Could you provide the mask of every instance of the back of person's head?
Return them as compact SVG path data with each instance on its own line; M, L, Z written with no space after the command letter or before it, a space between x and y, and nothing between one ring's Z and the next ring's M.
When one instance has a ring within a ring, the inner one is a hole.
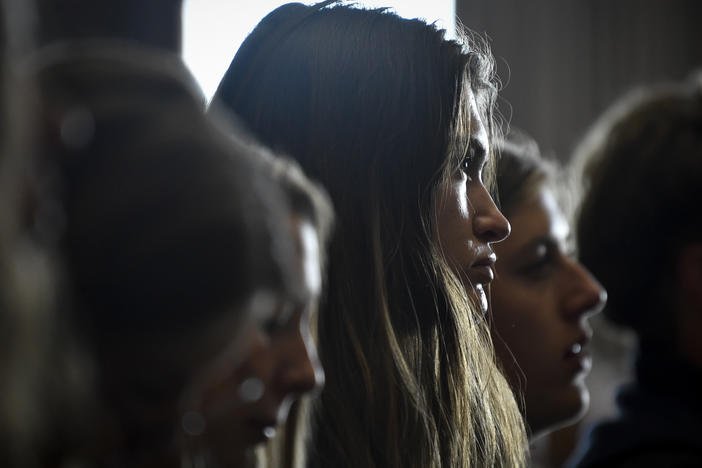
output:
M577 149L576 160L582 169L585 193L578 221L577 236L582 262L598 277L610 295L604 314L615 323L634 329L641 338L659 341L671 341L675 324L675 286L680 252L688 244L702 240L702 218L699 214L699 202L702 197L702 82L699 78L683 85L666 85L638 90L619 101L600 118Z
M256 160L264 149L239 141L203 115L197 95L188 92L187 86L153 72L152 65L137 61L79 57L47 64L38 71L43 109L41 158L46 197L53 196L57 209L51 226L55 232L44 237L55 244L64 266L62 303L58 312L71 327L94 365L97 411L86 402L85 412L111 416L118 433L106 436L119 440L129 457L173 443L177 406L192 377L216 355L240 337L249 301L256 291L285 289L292 281L289 260L292 249L286 228L287 209L282 195L265 167Z
M469 91L475 93L477 108L490 136L495 132L493 109L495 93L490 55L468 40L464 44L446 39L442 30L418 20L407 20L385 11L333 6L287 4L270 13L244 41L214 96L212 108L224 106L234 111L262 142L295 158L309 176L321 182L330 194L338 217L329 255L328 291L319 316L319 348L327 379L313 420L312 463L375 466L395 465L414 466L509 463L521 457L520 420L508 388L492 363L488 333L480 315L469 303L464 287L443 258L435 239L434 209L440 185L464 160L470 136Z

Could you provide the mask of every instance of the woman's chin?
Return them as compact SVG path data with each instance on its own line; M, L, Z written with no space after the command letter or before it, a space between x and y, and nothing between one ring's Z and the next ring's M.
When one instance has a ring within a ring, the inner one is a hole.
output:
M585 414L589 406L589 393L587 389L584 385L576 385L572 388L570 388L567 394L553 399L546 399L542 397L543 401L550 401L551 405L541 411L527 412L527 424L530 434L530 439L533 440L561 428L569 426L579 421Z

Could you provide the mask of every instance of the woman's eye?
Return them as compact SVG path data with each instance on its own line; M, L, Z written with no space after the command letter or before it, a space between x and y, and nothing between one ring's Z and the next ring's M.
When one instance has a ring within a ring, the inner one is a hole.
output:
M269 320L264 323L262 327L265 334L270 336L276 334L285 328L285 324L277 317Z
M461 164L461 169L465 172L469 172L473 165L475 158L475 148L471 145L470 145L466 154Z
M551 265L545 258L527 265L521 269L521 274L529 278L534 279L540 279L547 276Z
M267 335L274 335L282 332L290 328L293 322L294 308L291 306L285 305L272 317L263 323L262 328Z
M548 248L538 255L531 261L525 264L519 271L522 276L534 280L539 280L548 277L554 269L556 265L556 254L553 249Z

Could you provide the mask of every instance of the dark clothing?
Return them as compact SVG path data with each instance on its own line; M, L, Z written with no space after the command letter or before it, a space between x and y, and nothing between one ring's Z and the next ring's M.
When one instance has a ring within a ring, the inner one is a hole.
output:
M642 346L636 362L636 380L619 391L616 401L620 413L617 417L594 426L572 460L572 466L579 468L611 466L618 467L702 467L702 369L684 361L667 352L653 346Z

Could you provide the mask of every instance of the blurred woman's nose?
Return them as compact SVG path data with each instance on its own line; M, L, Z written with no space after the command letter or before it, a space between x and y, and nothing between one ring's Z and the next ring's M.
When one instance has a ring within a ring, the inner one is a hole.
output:
M285 361L281 371L279 382L281 391L289 395L300 395L320 389L324 385L325 375L318 357L316 347L310 337L305 337L303 333L296 333L296 337L290 347L286 351L286 355L282 357Z
M606 303L607 297L606 291L602 286L583 265L574 259L568 259L570 266L571 273L569 276L571 283L570 287L564 288L563 291L569 291L566 300L566 313L577 318L586 315L593 315L601 311Z
M474 208L474 212L473 227L475 236L482 241L489 243L500 242L509 236L511 229L509 222L497 207L486 187L481 183L478 190L472 194L474 199L470 200Z

